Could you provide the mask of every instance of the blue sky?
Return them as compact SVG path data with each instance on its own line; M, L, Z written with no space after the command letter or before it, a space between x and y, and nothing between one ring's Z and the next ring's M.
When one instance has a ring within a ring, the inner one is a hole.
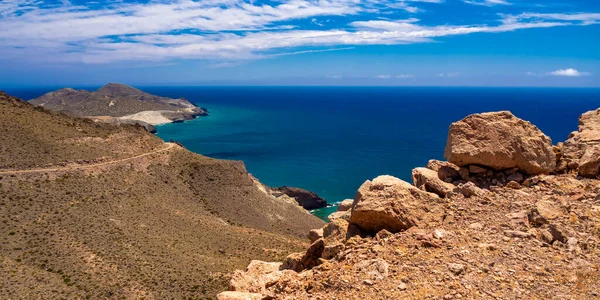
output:
M343 0L239 1L235 0L171 1L70 1L0 0L0 86L47 85L98 85L110 82L120 82L137 85L382 85L417 86L600 86L600 1L595 0Z

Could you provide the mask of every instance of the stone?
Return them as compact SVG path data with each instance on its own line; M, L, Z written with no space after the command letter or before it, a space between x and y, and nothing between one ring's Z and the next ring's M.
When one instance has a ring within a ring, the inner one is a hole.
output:
M287 256L284 260L280 268L282 270L292 270L297 272L301 272L304 269L301 263L302 257L303 259L304 254L303 252L299 252L297 253L293 253Z
M266 298L264 295L256 293L241 292L231 291L228 291L220 293L217 296L217 300L261 300Z
M500 170L517 167L524 172L531 175L552 172L556 165L556 158L552 148L552 140L532 124L516 117L508 111L503 111L470 115L460 121L453 123L450 127L444 156L450 162L460 166L465 166L474 164Z
M422 222L426 223L431 222L440 222L444 214L444 202L436 195L421 190L413 186L406 182L392 176L384 175L376 178L372 181L366 181L359 189L356 195L355 202L350 221L350 224L355 225L361 229L364 233L373 235L383 229L395 233L406 230Z
M558 241L562 243L567 243L568 239L569 239L569 235L565 228L562 227L554 224L550 224L548 228L549 232L553 235L553 240Z
M376 258L378 259L367 260L358 262L354 267L354 269L357 273L361 273L366 274L369 279L374 280L381 280L389 276L389 265L384 259Z
M478 244L478 247L482 249L490 250L492 251L497 249L497 247L493 244L485 243L482 243Z
M308 237L311 243L321 238L323 238L323 228L319 228L321 229L313 229L309 231Z
M280 270L282 263L257 261L253 259L247 267L245 271L237 270L233 272L229 285L229 290L234 291L238 291L254 293L267 293L265 286L280 279L280 278L286 274Z
M352 224L349 224L347 228L346 239L349 239L353 237L364 237L365 235L363 231L357 226Z
M337 244L329 245L325 246L325 247L322 254L322 258L328 260L333 258L339 253L344 250L345 246L344 245L340 243L335 243Z
M319 208L323 208L327 206L327 202L316 194L312 192L300 188L290 187L285 187L272 188L271 191L274 192L279 192L284 194L295 199L297 203L305 209L310 210Z
M331 213L328 217L328 221L330 222L334 222L332 221L338 219L342 219L348 221L349 221L351 214L351 212L349 211L337 211L333 213Z
M483 174L487 172L488 170L482 167L475 165L470 165L469 168L469 172L472 174Z
M469 225L469 228L474 230L478 231L483 229L483 225L481 223L475 222L477 223L473 223Z
M450 263L446 266L448 266L448 270L455 275L457 275L457 276L464 273L466 269L464 265L462 264L454 263Z
M584 153L579 162L579 174L585 177L594 178L598 176L600 172L600 143L599 145L595 145L587 148Z
M336 239L338 240L345 239L347 234L349 222L342 218L338 218L330 221L327 225L323 227L323 237L327 239Z
M447 193L453 190L455 186L440 179L435 171L425 168L416 168L412 170L412 178L414 186L420 189L425 191L434 193L441 197L446 197Z
M520 183L522 183L524 181L524 177L520 172L516 172L511 174L505 179L509 181L514 181Z
M401 282L397 287L399 290L403 290L402 291L407 289L407 285L405 283Z
M520 189L521 187L521 186L518 182L514 181L510 181L506 186L506 187L514 189Z
M466 182L468 183L460 184L454 188L453 192L461 194L468 198L474 196L483 196L486 192L480 188L475 185L475 184L471 182Z
M463 179L459 172L461 168L449 162L436 160L430 160L427 165L427 168L434 171L438 174L439 179L446 182L450 179L453 181Z
M538 201L530 211L528 215L529 222L535 226L539 226L550 223L549 221L553 220L565 214L566 213L562 206L554 201L548 200L542 200Z
M545 230L541 230L540 235L540 239L544 242L548 244L553 244L551 243L555 240L554 239L552 235L549 230L543 229Z
M318 259L321 258L323 252L325 248L325 244L324 239L319 239L310 245L303 257L302 256L301 262L303 269L311 269L318 264Z
M513 230L507 230L503 232L507 237L522 238L527 238L532 237L532 234L528 232L519 231Z
M347 211L351 210L354 200L352 199L348 199L344 200L338 204L338 208L337 211L340 212Z
M561 155L561 161L567 162L569 169L577 170L581 176L593 178L599 175L600 169L600 108L593 111L589 111L583 114L579 118L579 122L578 131L572 133L564 143Z

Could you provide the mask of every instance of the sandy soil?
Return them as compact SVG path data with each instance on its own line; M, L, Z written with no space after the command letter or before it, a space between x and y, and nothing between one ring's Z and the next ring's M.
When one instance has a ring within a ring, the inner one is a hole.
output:
M129 119L142 121L148 123L152 125L158 125L162 124L171 123L172 121L161 114L166 111L164 111L143 111L138 113L121 117L118 118L121 119Z

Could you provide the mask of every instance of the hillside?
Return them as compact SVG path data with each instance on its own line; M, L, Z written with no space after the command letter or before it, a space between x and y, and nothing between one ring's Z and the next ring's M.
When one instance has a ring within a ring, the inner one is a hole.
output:
M281 260L288 254L307 246L304 236L311 229L320 227L324 223L300 207L267 195L247 172L242 162L216 160L192 153L175 144L165 143L139 126L127 125L118 127L50 112L0 92L0 197L0 299L123 298L133 299L188 298L209 298L225 288L231 272L248 264L250 259Z
M164 123L188 120L200 116L207 115L207 111L195 105L184 99L174 99L152 95L135 88L120 84L110 83L93 92L66 88L48 93L30 101L30 103L55 111L79 117L104 117L96 120L115 122L119 120L135 120L153 125Z
M311 231L309 237L312 243L305 251L292 254L282 262L252 261L245 269L234 272L229 290L218 295L219 300L259 299L597 299L600 295L600 154L600 109L583 114L579 120L579 128L563 143L552 145L552 141L535 126L507 112L482 113L469 116L450 125L445 153L446 161L431 160L425 168L417 168L412 171L413 184L385 175L369 180L359 187L354 200L340 205L340 210L329 217L330 223L320 229Z

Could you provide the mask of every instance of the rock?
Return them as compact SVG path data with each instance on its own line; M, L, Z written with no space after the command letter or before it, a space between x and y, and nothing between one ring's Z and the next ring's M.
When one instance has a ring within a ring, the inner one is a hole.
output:
M474 230L478 231L483 229L483 225L481 223L475 222L477 223L473 223L469 225L469 228Z
M339 218L330 221L323 229L323 237L327 239L333 239L342 240L346 238L348 229L349 222L343 219Z
M514 181L510 181L506 186L506 187L514 189L521 189L521 185L518 182Z
M566 213L560 204L550 200L542 200L538 201L528 214L529 222L535 226L540 226L549 223L550 220L553 220L565 214Z
M335 243L337 244L329 245L325 246L325 247L322 254L322 258L328 260L335 257L339 252L343 251L345 247L344 245L340 243Z
M344 200L338 204L338 208L337 211L340 212L347 211L351 210L354 200L352 199L348 199Z
M416 225L420 222L437 221L441 221L444 211L441 199L433 194L421 190L400 179L386 175L377 177L372 181L366 181L358 190L355 200L355 205L352 211L350 223L357 226L366 233L374 235L381 230L385 229L393 233L405 230Z
M508 237L523 238L527 238L532 237L532 234L528 232L519 231L513 230L507 230L503 233Z
M280 270L292 270L298 272L300 272L304 269L301 262L304 255L303 251L297 253L293 253L287 256L280 267Z
M459 168L459 174L462 180L469 180L470 174L469 170L466 168L463 167Z
M358 226L351 224L347 227L346 239L349 239L356 236L360 237L364 237L365 235L363 231L358 227Z
M375 280L381 280L389 276L389 264L383 259L378 258L376 259L368 260L357 263L354 267L355 271L357 272L366 274L370 279Z
M509 218L512 224L522 226L528 226L529 224L529 212L525 210L507 214L506 217Z
M549 230L543 229L545 230L541 230L540 235L540 239L544 242L548 244L553 244L551 243L555 240L554 239L552 235Z
M454 274L455 275L459 275L464 273L466 269L464 265L463 264L453 263L449 263L448 266L448 270Z
M572 133L564 143L561 155L561 160L567 163L569 169L578 170L580 175L593 178L597 176L600 171L600 108L593 111L589 111L583 114L579 118L579 122L578 131Z
M321 257L325 247L324 239L319 239L310 245L300 262L303 269L311 269L317 265L318 265L318 261Z
M461 168L449 162L442 161L436 160L430 160L427 165L427 168L434 171L438 174L438 178L444 182L448 182L448 180L453 180L451 181L463 179L459 172Z
M486 192L480 188L475 185L475 184L471 182L466 182L468 183L460 184L452 191L463 195L468 198L474 196L481 196L485 195Z
M556 159L552 147L551 139L530 123L516 117L508 111L496 112L471 115L460 121L453 123L450 127L444 156L449 162L462 166L477 164L499 170L517 167L528 174L534 175L553 171L556 165Z
M323 238L323 228L319 228L321 229L313 229L310 231L309 232L308 237L311 243L321 238Z
M416 168L412 170L412 179L414 185L422 190L429 192L435 193L441 197L445 197L447 193L453 190L455 186L453 184L445 182L440 179L435 171L425 168Z
M220 293L217 296L217 300L261 300L266 298L264 295L256 293L240 292L231 291L228 291Z
M402 282L396 287L400 290L405 290L407 289L407 285L404 283Z
M520 183L522 183L524 181L524 177L521 173L517 172L511 174L505 179L509 181L514 181Z
M567 249L570 251L575 251L577 249L578 239L573 237L569 238L568 237L567 244Z
M487 172L488 170L482 167L475 165L470 165L469 168L469 172L472 174L483 174Z
M548 227L549 232L552 234L554 240L558 241L562 243L566 243L568 241L569 235L565 228L562 228L564 227L552 224Z
M232 275L232 279L230 280L229 289L232 291L237 291L255 293L266 293L266 286L270 283L274 282L280 279L286 273L279 270L281 269L282 263L268 262L254 260L247 266L246 271L236 270Z
M579 175L587 177L594 178L598 176L600 172L600 145L593 145L595 146L588 147L585 151L579 162Z
M327 202L316 194L312 192L299 188L292 187L288 187L284 186L285 187L273 188L272 187L272 191L281 192L290 197L294 198L300 206L308 210L326 207L327 206Z
M338 219L342 219L348 221L350 220L351 212L349 211L338 211L329 215L328 218L329 222L333 222L333 220Z
M393 236L393 234L385 229L383 229L376 234L376 238L379 240L380 240Z
M485 243L482 243L478 244L478 247L482 249L490 250L492 251L497 249L497 247L493 244Z

